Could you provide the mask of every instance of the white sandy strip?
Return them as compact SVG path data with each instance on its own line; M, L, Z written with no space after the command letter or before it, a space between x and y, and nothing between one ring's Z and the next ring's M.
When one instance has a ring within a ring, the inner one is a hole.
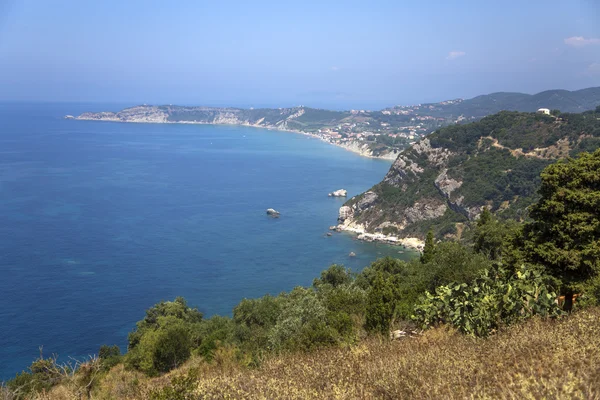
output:
M424 242L418 238L412 237L400 238L396 236L391 236L385 235L381 233L371 233L365 232L364 227L353 227L340 224L337 229L348 232L352 232L358 234L358 239L362 240L384 242L384 243L400 245L419 250L423 249Z

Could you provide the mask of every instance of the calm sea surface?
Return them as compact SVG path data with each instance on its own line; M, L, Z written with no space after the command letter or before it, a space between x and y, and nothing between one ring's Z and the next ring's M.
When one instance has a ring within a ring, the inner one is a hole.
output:
M367 159L301 135L241 127L162 124L130 124L63 120L62 116L86 111L119 110L122 105L45 104L0 104L0 380L9 378L29 365L42 347L46 356L56 353L62 358L95 354L102 343L125 346L127 334L144 314L144 310L159 301L182 296L208 315L227 315L242 298L290 290L297 285L310 285L314 277L331 263L341 263L358 271L380 256L410 257L398 248L358 242L347 233L325 237L328 226L335 224L338 209L345 200L327 197L328 192L345 187L354 196L382 179L389 167L389 162ZM267 218L264 210L271 207L281 211L280 219ZM358 255L352 258L347 255L352 251Z

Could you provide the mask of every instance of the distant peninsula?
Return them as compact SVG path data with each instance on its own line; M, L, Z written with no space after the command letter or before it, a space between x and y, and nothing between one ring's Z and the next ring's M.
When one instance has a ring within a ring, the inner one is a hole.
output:
M458 99L407 106L396 106L377 111L363 110L333 111L302 106L283 108L240 108L166 105L140 105L124 109L118 112L86 112L78 116L65 116L70 119L122 122L158 123L220 124L248 126L307 134L367 157L395 160L399 152L440 127L476 121L484 117L504 110L528 112L536 111L541 108L557 109L563 112L580 112L593 109L600 103L600 86L575 91L559 90L550 90L533 95L502 92L479 96L468 100Z

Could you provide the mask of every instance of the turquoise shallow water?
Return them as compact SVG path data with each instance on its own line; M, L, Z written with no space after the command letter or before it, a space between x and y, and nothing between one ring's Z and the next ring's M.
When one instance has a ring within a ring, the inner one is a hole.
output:
M0 380L9 378L28 365L39 353L38 347L43 345L45 355L80 356L95 353L102 343L125 345L127 334L148 307L159 301L181 296L207 314L227 314L243 298L290 290L297 285L310 285L314 277L331 263L342 263L358 271L376 258L387 255L409 257L398 248L359 242L347 234L324 235L345 200L327 197L328 192L344 187L352 195L362 192L380 180L389 168L389 162L364 158L302 135L242 127L162 124L128 124L64 120L62 116L86 111L119 110L121 105L41 104L0 104ZM281 211L281 219L271 219L264 214L269 206ZM358 255L352 258L347 255L352 251Z

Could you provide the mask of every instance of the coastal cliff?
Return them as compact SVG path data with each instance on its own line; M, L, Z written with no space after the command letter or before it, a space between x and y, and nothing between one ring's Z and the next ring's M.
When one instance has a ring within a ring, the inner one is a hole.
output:
M383 180L368 191L349 200L340 208L338 229L398 239L412 237L423 239L429 228L439 237L460 235L460 224L476 219L484 207L503 217L521 219L527 216L527 207L538 198L539 175L543 168L556 160L600 147L600 110L576 114L559 114L551 116L536 113L502 112L473 123L442 128L400 153Z

